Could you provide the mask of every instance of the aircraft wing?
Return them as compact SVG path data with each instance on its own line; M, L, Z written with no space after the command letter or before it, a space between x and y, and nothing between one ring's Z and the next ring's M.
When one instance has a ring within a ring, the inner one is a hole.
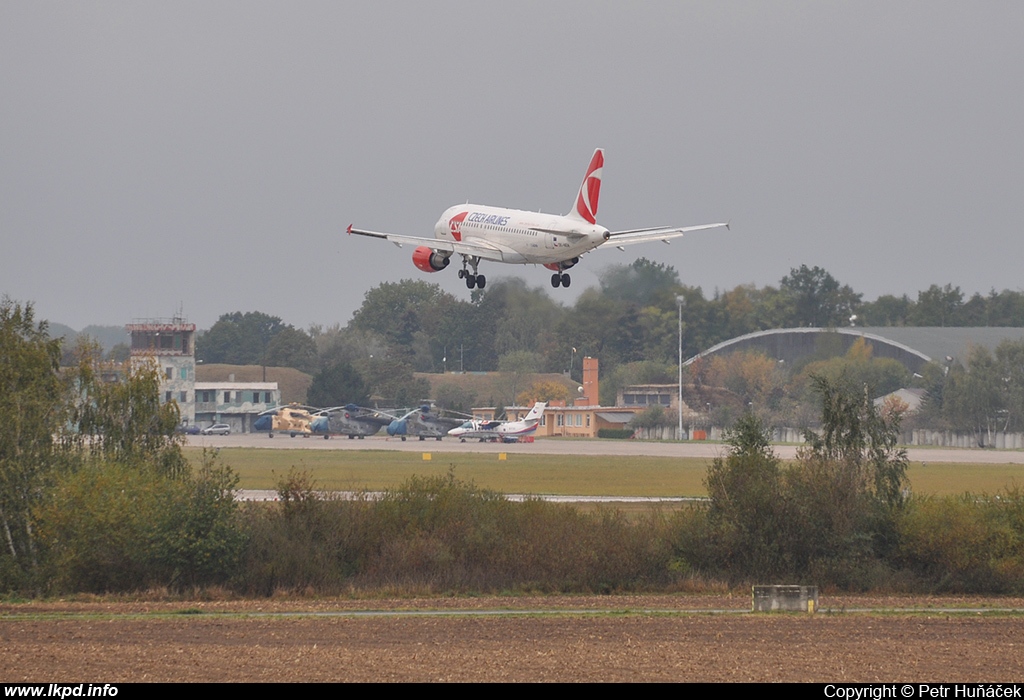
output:
M438 251L445 251L478 257L482 259L502 262L506 256L500 248L479 241L471 242L456 242L437 239L432 239L356 229L350 225L346 231L350 234L354 234L387 240L399 247L406 244L417 246L425 246Z
M607 245L613 246L621 250L627 245L657 241L661 241L667 243L672 239L684 236L686 233L723 227L729 228L729 223L715 223L688 227L660 227L628 230L611 232Z

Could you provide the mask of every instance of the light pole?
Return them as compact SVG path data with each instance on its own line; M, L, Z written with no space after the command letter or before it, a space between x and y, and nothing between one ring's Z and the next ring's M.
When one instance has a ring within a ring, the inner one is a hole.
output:
M683 363L682 340L682 310L686 302L684 295L677 295L676 299L678 310L678 399L677 407L678 423L677 439L681 441L683 428L682 409L682 369Z

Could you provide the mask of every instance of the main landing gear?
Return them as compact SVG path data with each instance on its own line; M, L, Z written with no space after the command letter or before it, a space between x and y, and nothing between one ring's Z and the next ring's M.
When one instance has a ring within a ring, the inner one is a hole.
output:
M458 278L466 280L467 289L473 289L475 288L484 289L486 285L486 276L476 273L480 258L476 257L463 256L463 267L458 273ZM466 269L468 265L472 267L472 272Z
M470 273L466 270L460 270L458 273L459 278L464 278L466 281L466 285L468 289L474 289L474 287L482 289L486 287L486 277L481 274L477 275Z
M547 263L543 266L555 272L551 277L551 283L554 288L562 287L569 288L571 284L571 279L566 270L576 265L579 261L579 256L556 263Z

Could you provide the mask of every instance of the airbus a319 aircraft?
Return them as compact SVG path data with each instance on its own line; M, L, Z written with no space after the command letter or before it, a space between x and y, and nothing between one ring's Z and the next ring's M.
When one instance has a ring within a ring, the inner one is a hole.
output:
M417 245L412 257L416 267L425 272L437 272L449 266L453 254L462 256L462 268L458 273L469 289L486 287L486 277L477 271L481 260L515 264L540 264L553 271L551 282L553 287L570 287L571 279L566 271L579 263L580 256L605 244L609 244L621 250L627 245L656 241L666 242L692 231L728 227L727 222L685 227L660 227L633 229L613 232L596 223L604 160L604 150L596 149L570 212L563 216L471 204L452 206L443 213L434 228L434 239L378 232L348 227L348 233L388 240L400 247L404 244Z

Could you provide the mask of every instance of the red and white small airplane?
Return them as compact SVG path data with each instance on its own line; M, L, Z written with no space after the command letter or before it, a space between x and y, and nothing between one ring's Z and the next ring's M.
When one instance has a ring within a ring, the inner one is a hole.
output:
M448 436L457 437L464 443L467 439L478 439L482 442L493 441L512 442L535 433L547 404L543 402L537 402L530 411L522 420L509 422L497 421L482 421L470 420L457 427L448 431Z
M376 232L348 227L348 233L388 240L400 247L404 244L417 245L412 257L416 267L425 272L436 272L447 268L454 253L463 257L459 277L465 279L469 289L486 287L486 277L476 271L481 260L518 264L540 264L553 271L551 282L553 287L570 287L571 279L566 271L578 263L580 256L607 243L621 250L627 245L656 241L667 242L688 232L723 227L728 228L728 222L685 227L654 227L611 232L596 222L604 159L603 149L596 149L571 211L563 216L471 204L452 206L443 213L434 228L435 239Z

